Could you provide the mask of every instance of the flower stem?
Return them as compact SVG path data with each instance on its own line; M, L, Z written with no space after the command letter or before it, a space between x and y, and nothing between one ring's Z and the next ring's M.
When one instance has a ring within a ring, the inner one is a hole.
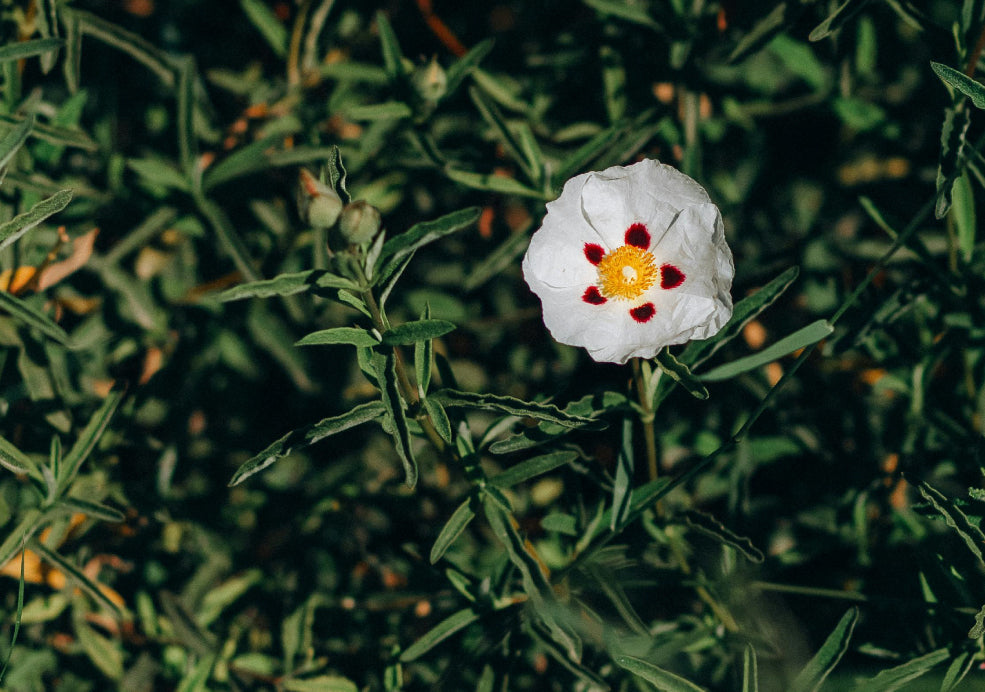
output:
M650 398L648 394L649 388L647 379L644 375L642 366L639 358L632 358L632 365L635 387L642 411L640 418L643 428L647 459L649 479L652 481L657 479L659 473L656 441L654 427L655 415Z

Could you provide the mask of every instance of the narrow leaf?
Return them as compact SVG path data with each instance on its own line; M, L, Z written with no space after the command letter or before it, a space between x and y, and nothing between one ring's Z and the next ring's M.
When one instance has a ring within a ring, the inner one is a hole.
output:
M249 20L260 33L278 58L283 58L287 55L288 41L288 34L287 30L270 7L261 0L240 0L240 5Z
M196 201L201 212L209 222L218 237L220 246L228 253L236 267L245 278L251 281L259 281L263 278L254 267L253 263L249 256L244 242L221 207L213 201L201 196L196 196Z
M21 322L36 329L45 335L70 349L74 349L75 345L68 334L45 314L34 308L31 304L4 291L0 291L0 309L5 311Z
M920 492L943 518L948 526L958 533L969 549L983 566L985 566L985 559L983 559L983 549L985 549L985 533L954 503L925 481L917 485Z
M261 452L242 464L229 482L229 486L235 486L279 460L297 449L313 444L327 437L381 417L386 412L383 403L379 401L373 401L358 406L347 413L324 419L317 423L291 432L274 442Z
M99 503L72 497L63 497L58 501L57 506L63 507L72 512L80 512L85 514L105 521L116 522L121 522L125 521L125 515L115 508Z
M545 200L545 193L527 186L511 177L494 174L483 174L446 167L444 171L445 175L453 181L473 189L509 194L541 200Z
M612 505L613 505L610 522L610 527L613 532L617 532L619 528L623 526L628 515L632 496L632 481L634 473L634 456L632 435L633 425L632 419L628 417L623 420L622 438L620 450L617 456L617 463L616 476L613 485Z
M531 161L524 153L524 149L508 126L504 117L495 104L479 88L473 87L468 90L470 97L477 108L481 117L492 129L497 139L507 153L521 168L528 179L537 183L536 169L536 163Z
M634 3L628 3L623 0L583 0L584 3L602 14L619 18L634 24L660 30L661 27L650 16L647 12L647 6Z
M308 270L300 272L281 274L271 279L244 283L226 290L219 294L218 299L225 302L255 297L264 298L279 296L288 296L307 291L313 288L343 288L357 291L358 287L354 282L323 270Z
M384 245L373 274L378 277L376 281L384 281L405 258L420 248L443 237L471 226L478 220L481 210L477 207L469 207L443 216L435 220L417 223L405 232L389 239Z
M447 550L464 531L476 515L472 507L473 500L471 497L462 502L443 527L435 541L430 554L430 561L432 565L438 562Z
M4 168L28 138L35 123L35 118L33 114L26 117L0 140L0 168Z
M439 435L445 442L451 443L453 435L450 420L442 405L428 397L425 397L420 400L428 416Z
M582 416L577 416L566 413L554 405L523 401L516 398L489 394L476 394L449 389L441 389L430 395L446 407L461 407L492 411L553 422L568 427L580 427L597 425L601 422L596 419Z
M86 575L82 570L69 560L52 549L48 548L44 543L38 540L32 539L29 543L29 548L50 564L65 574L65 576L73 581L96 601L119 617L123 618L123 613L118 605L105 594L102 587Z
M707 340L691 342L677 359L693 368L703 362L712 355L722 346L740 334L745 326L776 301L792 284L799 274L799 267L795 266L788 269L753 294L739 301L734 307L732 316L723 328L713 337Z
M296 342L296 346L343 344L370 347L380 344L380 340L369 331L361 328L340 327L322 330L309 334Z
M100 406L79 435L75 443L66 454L59 470L58 486L60 490L66 489L98 442L123 398L126 390L123 386L115 386L105 398Z
M833 632L828 637L820 649L791 684L788 692L816 692L840 660L846 651L855 626L858 620L858 609L853 607L843 616Z
M566 181L581 171L586 166L618 141L623 133L623 129L619 127L613 127L601 131L594 135L585 143L562 160L556 172L552 177L553 186L558 189Z
M9 246L49 217L63 210L69 203L73 196L72 191L65 189L33 205L31 209L16 216L12 219L0 225L0 251Z
M126 53L155 73L164 85L170 87L176 83L175 72L166 53L138 35L122 28L88 12L63 5L62 12L78 21L82 32Z
M359 688L354 682L345 677L330 675L320 675L310 678L292 678L284 679L280 686L284 692L358 692Z
M743 660L743 681L742 692L758 692L759 688L758 681L758 663L755 650L752 644L747 644L744 651Z
M118 681L123 677L123 652L117 643L98 633L87 623L84 613L85 609L81 607L74 607L72 611L72 625L77 640L85 654L101 673L111 680Z
M954 658L948 668L941 685L940 692L953 692L963 680L974 665L976 656L974 652L969 651L965 651ZM985 613L985 607L982 612Z
M969 175L966 171L956 179L952 191L952 211L958 243L958 248L965 262L971 262L976 242L976 216L974 192Z
M391 346L413 344L438 338L454 330L456 326L452 323L444 320L432 319L425 319L405 323L387 330L383 335L382 343Z
M943 82L955 89L969 98L974 106L980 109L985 109L985 85L975 80L956 69L937 62L931 62L931 68Z
M950 658L950 652L946 647L915 658L905 663L883 671L874 677L859 683L853 688L852 692L893 692L900 689L905 685L923 675Z
M578 453L573 451L560 451L534 457L507 469L492 477L489 482L501 488L508 488L571 463L579 457Z
M695 511L687 511L684 516L688 525L722 544L732 547L753 563L758 564L763 562L765 558L764 554L755 546L749 538L737 535L712 516L703 512Z
M405 103L401 101L387 101L381 103L353 106L345 109L344 114L346 118L355 121L397 120L413 116L413 110Z
M868 0L847 0L841 5L820 24L811 31L808 38L812 42L821 40L840 28L864 7Z
M832 333L835 328L826 320L819 320L778 341L771 346L755 354L731 362L713 369L699 377L702 381L717 381L729 379L743 373L757 368L819 341Z
M17 551L21 550L23 546L32 535L40 528L45 517L38 509L31 509L26 512L16 527L8 532L0 547L0 567L5 566Z
M770 12L759 20L740 40L727 59L727 63L734 63L755 52L765 45L775 36L793 23L800 13L800 3L794 3L792 10L790 2L781 2L773 7Z
M430 387L431 375L433 360L433 342L428 339L416 342L414 351L415 373L416 380L418 384L419 392L422 397L426 395ZM422 321L431 319L430 305L426 304L420 318Z
M0 465L16 474L23 474L36 479L40 479L41 477L37 464L28 456L21 451L5 438L0 435Z
M404 75L403 55L393 28L384 12L380 11L376 13L376 22L380 38L384 67L391 80L396 80Z
M189 179L196 179L196 169L198 165L198 146L193 125L193 120L195 101L194 92L197 76L194 58L187 56L180 60L178 69L177 102L177 130L179 158L182 170Z
M417 464L413 453L410 434L403 402L400 396L395 370L395 355L391 352L387 354L375 354L373 364L376 378L383 397L383 402L386 408L388 419L393 425L392 435L394 439L396 449L404 467L406 485L412 488L416 485L418 474Z
M0 62L13 61L47 53L58 49L64 45L64 41L59 38L50 37L16 42L0 47Z
M470 608L466 608L455 613L442 621L419 639L412 645L402 652L399 658L401 662L409 662L419 658L441 642L479 619L479 614Z
M681 385L692 396L700 400L706 400L709 396L708 390L695 377L687 366L671 354L668 349L664 348L657 355L655 360L660 369L674 381Z
M448 93L453 93L462 82L467 75L487 56L494 46L494 41L491 39L486 39L478 43L463 56L448 68L447 73L447 89Z
M614 661L621 667L652 684L662 692L705 692L703 688L677 675L663 669L645 660L629 656L615 656Z
M945 110L945 116L941 134L941 146L936 183L937 193L935 208L935 217L942 220L950 209L953 184L961 172L961 162L966 141L966 136L970 122L970 113L964 101L954 107L950 107Z

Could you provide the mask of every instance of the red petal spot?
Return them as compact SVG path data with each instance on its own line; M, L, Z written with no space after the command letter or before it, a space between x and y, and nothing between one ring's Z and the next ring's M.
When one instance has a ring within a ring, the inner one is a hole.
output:
M603 247L597 244L589 243L584 244L584 253L589 262L594 265L598 265L601 261L605 254L605 251Z
M583 293L582 300L585 302L594 305L599 305L604 304L607 300L599 291L599 289L595 286L591 286Z
M632 309L629 311L632 318L639 323L644 323L650 320L655 315L655 306L651 303L647 303Z
M684 281L686 277L678 268L670 264L665 264L661 266L661 287L664 289L672 289L681 285Z
M625 244L634 246L644 250L648 250L651 240L650 235L645 225L641 223L633 223L625 233Z

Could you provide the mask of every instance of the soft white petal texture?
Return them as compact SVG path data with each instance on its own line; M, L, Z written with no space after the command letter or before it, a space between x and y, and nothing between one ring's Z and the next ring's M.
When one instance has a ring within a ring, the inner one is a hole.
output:
M566 182L560 198L548 204L543 226L535 233L522 263L526 282L542 301L545 325L558 342L585 348L596 361L623 363L631 357L652 358L662 347L710 337L719 331L732 315L731 285L734 274L733 258L725 240L721 214L700 184L673 168L649 159L633 165L580 175ZM585 290L598 284L598 270L585 256L585 243L596 243L610 253L624 244L626 230L635 223L645 224L651 236L650 250L657 265L670 264L685 276L683 283L671 289L662 288L659 281L636 298L611 298L599 306L584 301ZM631 310L647 303L654 307L654 315L642 324L632 317Z

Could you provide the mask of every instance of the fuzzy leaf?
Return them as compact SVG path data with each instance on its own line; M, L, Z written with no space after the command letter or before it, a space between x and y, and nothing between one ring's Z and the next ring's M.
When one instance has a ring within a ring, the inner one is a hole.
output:
M732 547L753 563L758 564L763 562L765 558L764 554L748 538L737 535L712 516L703 512L693 511L687 511L684 516L688 525L702 533L725 545Z
M894 692L913 680L923 675L951 657L948 648L942 648L912 659L905 663L883 671L872 678L858 683L852 688L852 692Z
M389 239L384 245L373 272L377 282L385 281L407 257L420 248L438 239L471 226L478 220L481 210L477 207L469 207L443 216L433 221L417 223L405 232Z
M123 618L123 613L119 606L104 593L103 587L91 579L78 567L72 562L52 549L48 548L44 543L39 540L32 539L29 543L30 550L34 551L43 559L63 573L91 597L113 613L116 617Z
M64 41L59 38L50 37L37 39L14 42L0 47L0 62L12 61L19 60L37 55L41 55L49 53L58 49L64 45Z
M541 200L545 200L545 194L526 185L511 177L494 174L485 174L460 170L446 166L444 170L445 175L453 181L473 189L527 197Z
M665 347L657 355L655 360L660 369L674 381L678 383L692 396L700 400L705 400L709 398L709 393L705 386L699 382L686 365L672 355Z
M477 394L449 389L441 389L430 395L446 407L461 407L492 411L553 422L568 427L579 427L594 426L600 423L597 419L569 414L553 405L524 401L511 397L488 394Z
M307 291L313 288L335 288L358 289L357 285L351 281L342 277L323 270L309 270L300 272L282 274L270 279L245 283L223 291L218 297L221 301L226 302L254 297L265 298L276 296L288 296Z
M240 0L240 5L246 16L263 37L278 58L286 57L288 46L288 31L271 8L261 0Z
M361 405L344 414L324 419L317 423L291 432L274 442L261 452L242 464L229 482L230 487L238 484L296 450L315 443L327 437L344 431L356 426L376 419L385 414L385 407L381 401L373 401Z
M758 663L755 650L752 644L747 644L744 650L743 661L743 681L742 692L758 692L759 688L758 681Z
M970 112L963 101L956 106L946 109L941 135L941 146L936 183L937 193L935 208L935 218L942 219L950 209L953 184L961 173L960 166L966 142L966 136L970 122Z
M0 251L9 246L49 217L63 210L71 201L73 194L71 190L62 190L57 193L33 205L31 209L16 216L12 219L0 225Z
M571 463L579 457L578 452L568 451L560 451L534 457L511 467L492 477L489 482L501 488L508 488L533 478L550 472L560 467Z
M100 439L125 394L125 388L121 386L115 386L105 398L100 406L89 421L63 459L59 469L58 486L61 491L67 488Z
M435 541L430 554L430 561L432 565L438 562L447 550L464 531L476 515L472 507L473 498L469 497L455 511L443 527Z
M839 29L865 6L868 0L847 0L841 5L819 25L812 30L808 37L810 41L818 41L826 37Z
M403 402L400 396L395 369L395 357L392 352L387 354L373 354L373 366L376 379L382 394L383 402L386 408L387 419L392 425L391 435L394 439L396 450L403 464L405 473L405 484L412 488L417 484L418 470L411 443L411 438Z
M681 677L644 660L630 656L615 656L614 661L621 667L652 684L662 692L704 692L704 688L700 687Z
M389 346L407 345L431 340L442 336L454 330L456 326L452 323L444 320L432 319L423 319L402 324L388 330L383 334L382 343Z
M983 549L985 549L985 533L954 503L926 482L922 482L917 487L924 497L943 518L948 526L958 533L968 548L982 565L985 566L985 559L983 559Z
M343 327L337 327L314 332L295 342L296 346L344 344L366 347L371 347L379 344L380 340L369 331L361 328Z
M980 109L985 109L985 85L975 80L956 69L937 62L931 62L932 69L943 82L955 89L969 98L974 106Z
M74 513L80 512L104 521L117 522L121 522L125 521L125 515L115 508L99 503L72 497L63 497L57 502L58 506L63 507Z
M21 121L9 132L0 141L0 168L5 167L28 138L35 123L35 116L29 115Z

